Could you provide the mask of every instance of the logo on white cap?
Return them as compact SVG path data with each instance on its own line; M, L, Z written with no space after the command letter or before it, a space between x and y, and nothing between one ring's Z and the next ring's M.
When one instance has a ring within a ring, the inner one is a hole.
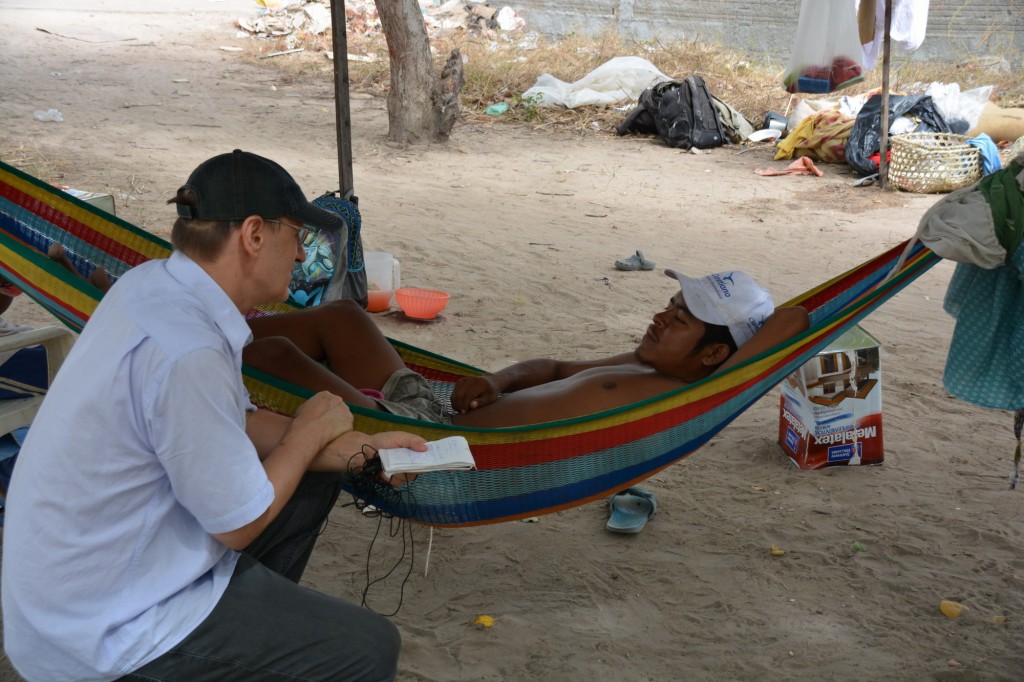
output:
M704 322L728 327L737 347L742 346L763 326L766 318L772 314L774 307L770 294L756 283L748 274L738 271L717 273L698 278L687 277L674 270L665 270L666 275L676 278L688 308L694 316Z

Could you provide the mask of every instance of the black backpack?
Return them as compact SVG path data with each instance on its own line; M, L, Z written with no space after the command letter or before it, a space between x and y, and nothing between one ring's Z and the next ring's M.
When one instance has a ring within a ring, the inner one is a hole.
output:
M658 84L642 92L637 106L617 128L618 135L634 132L650 134L657 133L669 147L684 149L694 147L701 149L713 148L725 144L726 138L718 113L706 84L700 76L690 75L683 82L669 81Z

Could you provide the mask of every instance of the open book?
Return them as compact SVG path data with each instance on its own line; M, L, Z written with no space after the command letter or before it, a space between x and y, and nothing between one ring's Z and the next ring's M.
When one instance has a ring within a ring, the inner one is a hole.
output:
M388 448L378 450L382 466L386 474L391 475L398 473L417 473L446 470L471 469L475 467L475 462L466 439L461 436L454 436L427 443L428 451L420 452L405 448Z

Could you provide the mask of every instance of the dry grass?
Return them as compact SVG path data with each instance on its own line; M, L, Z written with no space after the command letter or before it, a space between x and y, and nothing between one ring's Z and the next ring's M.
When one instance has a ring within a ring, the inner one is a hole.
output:
M54 184L60 185L68 170L68 161L61 156L49 156L36 145L20 144L16 146L0 146L0 160L38 178Z
M533 85L540 74L549 73L566 82L574 82L614 56L637 55L646 58L667 75L680 79L692 73L703 76L712 93L740 110L757 125L769 111L786 113L796 101L780 86L785 64L734 52L718 46L694 42L637 44L611 34L595 37L571 36L557 41L541 40L528 44L520 38L509 40L485 36L477 32L461 31L432 39L431 45L439 66L453 47L464 54L466 83L461 96L464 120L530 124L585 132L613 130L624 114L609 108L539 109L522 100L521 94ZM921 93L930 82L958 82L963 90L984 85L995 85L992 101L1005 107L1024 106L1024 82L1012 71L973 56L954 64L912 59L894 51L890 78L891 92ZM287 78L320 78L330 88L334 66L324 55L331 47L329 34L307 39L291 38L287 45L282 41L253 41L250 56L295 46L306 47L305 52L273 60ZM349 78L352 91L386 97L389 79L388 52L382 34L349 38L349 52L371 58L373 62L349 61ZM864 82L841 93L855 94L881 88L881 67L876 67ZM509 104L509 111L498 119L483 113L489 105L503 101Z

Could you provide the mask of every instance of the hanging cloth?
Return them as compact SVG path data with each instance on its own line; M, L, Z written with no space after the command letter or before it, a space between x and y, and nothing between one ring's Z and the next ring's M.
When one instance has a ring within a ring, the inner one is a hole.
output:
M929 6L929 0L894 0L890 33L891 40L905 52L915 51L920 47L924 40L926 32Z
M1024 353L1019 352L1024 346L1024 281L1020 278L1024 268L1024 250L1018 248L1005 266L992 270L987 270L965 263L958 264L949 285L943 307L956 321L943 378L945 388L951 395L977 405L998 409L1013 410L1024 407Z
M1024 230L1024 172L1017 161L983 179L976 187L990 209L996 238L1009 255L1003 266L987 269L968 263L959 263L950 282L943 306L956 320L943 379L946 390L955 397L986 407L1015 411L1015 430L1018 440L1010 486L1015 488L1019 475L1021 421L1024 417L1024 363L1024 296L1024 249L1020 246Z
M908 52L918 49L923 42L926 32L929 4L929 0L892 0L892 22L890 28L890 38L893 44ZM891 0L857 0L858 22L862 47L862 58L865 71L873 69L881 52L884 36L886 2ZM874 23L871 29L871 14L874 10Z
M1024 174L1022 170L1024 163L1019 157L1008 164L1004 171L990 174L978 183L978 188L985 197L992 211L994 229L999 242L1011 254L1018 248L1024 234Z

